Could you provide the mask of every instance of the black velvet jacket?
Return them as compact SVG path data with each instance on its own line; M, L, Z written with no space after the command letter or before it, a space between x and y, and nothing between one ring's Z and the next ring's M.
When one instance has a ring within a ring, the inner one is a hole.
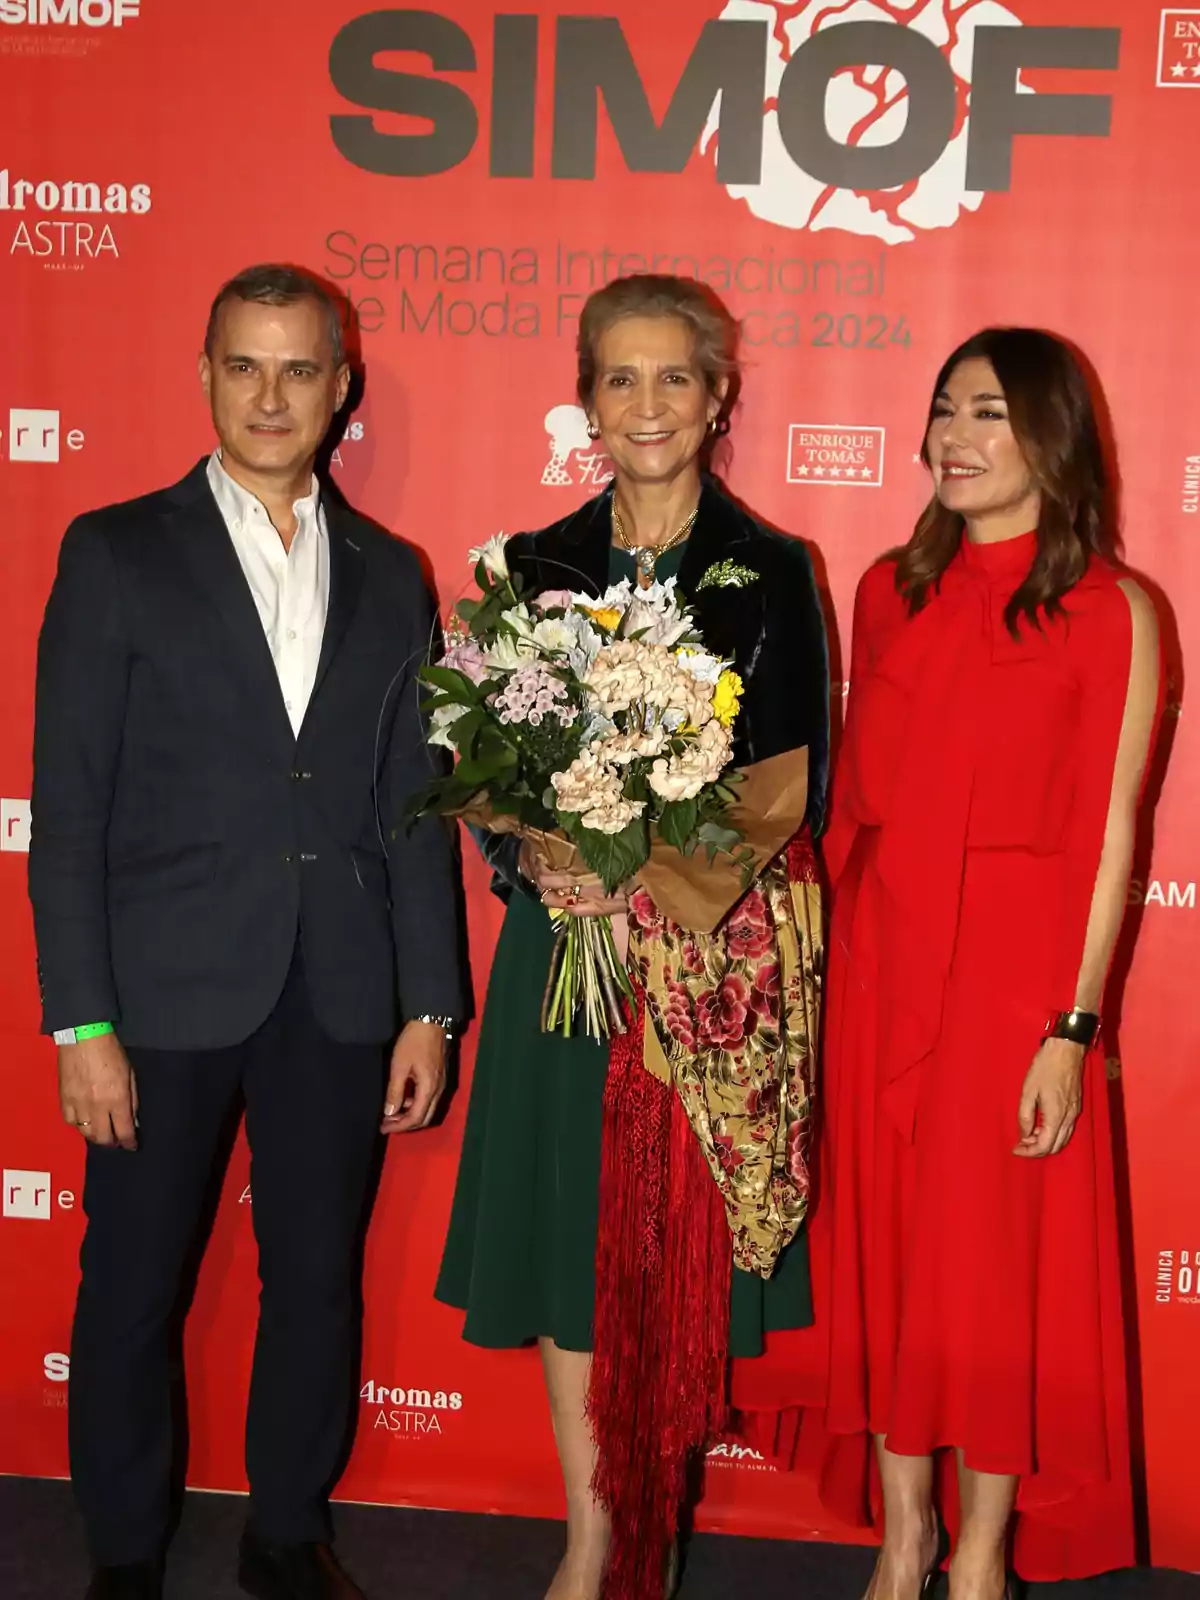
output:
M677 586L687 596L708 648L732 661L745 686L735 730L734 762L745 765L804 745L809 749L808 823L816 834L823 824L828 777L829 723L829 670L826 632L811 561L804 543L771 530L744 510L714 477L705 476L696 523L684 549ZM611 544L611 488L565 518L537 532L517 535L505 546L510 569L524 577L527 593L563 588L599 593L608 585ZM492 887L503 896L521 880L515 866L519 845L515 837L479 834L480 847L500 878ZM726 560L757 573L757 580L742 587L697 586L710 567Z

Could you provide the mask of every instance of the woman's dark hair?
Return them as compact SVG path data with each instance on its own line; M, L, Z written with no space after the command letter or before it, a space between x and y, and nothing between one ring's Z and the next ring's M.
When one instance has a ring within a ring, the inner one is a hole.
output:
M713 291L696 279L662 274L637 274L618 278L590 295L581 311L577 341L577 396L585 411L593 402L598 373L598 347L603 334L618 321L632 317L674 317L687 324L692 337L694 358L710 393L716 397L721 379L728 381L709 446L729 430L729 418L737 401L741 380L737 351L740 325Z
M1092 558L1116 562L1118 547L1114 493L1088 379L1079 358L1064 340L1038 329L997 327L983 330L959 346L941 366L933 390L920 458L929 466L928 428L951 374L964 361L982 358L991 364L1003 393L1013 434L1041 497L1036 553L1030 570L1007 604L1004 620L1015 637L1022 615L1039 628L1041 612L1050 617L1062 611L1062 597L1080 580ZM959 548L965 525L962 516L944 507L935 495L922 513L907 545L897 554L896 583L914 612L921 609Z

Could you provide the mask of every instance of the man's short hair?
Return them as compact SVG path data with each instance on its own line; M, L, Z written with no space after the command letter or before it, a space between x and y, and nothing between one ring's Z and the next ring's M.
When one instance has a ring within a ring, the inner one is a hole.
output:
M290 305L304 299L313 300L326 313L335 369L345 362L345 333L342 302L317 278L303 269L277 264L258 264L245 269L223 285L212 303L204 343L205 354L211 359L221 307L232 300L279 306Z

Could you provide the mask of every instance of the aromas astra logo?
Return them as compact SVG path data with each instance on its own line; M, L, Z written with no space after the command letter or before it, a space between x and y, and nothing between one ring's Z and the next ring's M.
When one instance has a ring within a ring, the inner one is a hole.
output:
M577 404L562 404L551 407L544 419L549 457L540 478L542 486L599 489L611 480L613 474L610 459L598 443L589 436L587 415Z
M437 1389L395 1387L372 1380L361 1387L360 1402L375 1413L371 1425L373 1431L383 1430L398 1438L410 1439L442 1434L444 1421L463 1410L463 1396L460 1392Z
M1155 1278L1155 1303L1160 1304L1175 1304L1200 1305L1200 1250L1162 1249L1158 1251Z
M838 227L900 243L926 228L948 226L984 192L1010 188L1013 148L1018 136L1109 135L1110 95L1039 92L1035 106L1019 73L1037 67L1114 70L1119 62L1119 28L1029 27L996 0L929 0L925 5L789 0L730 0L719 16L702 23L685 60L686 39L671 42L670 58L684 63L676 81L644 80L618 17L561 15L554 19L552 70L539 57L549 31L529 14L496 14L485 49L453 18L423 9L376 9L347 23L332 40L329 63L332 86L357 111L331 115L331 137L344 158L369 172L408 178L441 174L469 159L482 133L477 101L488 106L488 169L492 177L531 178L548 164L553 179L595 179L601 103L627 169L640 173L682 173L700 145L714 154L715 178L763 219L790 228ZM538 116L538 79L553 75L553 112L548 125ZM492 63L492 83L472 92L480 54ZM395 117L422 119L429 131L395 132ZM412 57L428 61L429 71L412 70Z
M0 168L0 212L14 214L16 223L9 247L9 256L40 260L45 266L61 270L80 267L94 259L120 258L118 218L145 216L152 208L152 187L146 183L99 182L93 179L31 177Z
M789 427L787 480L790 484L868 488L881 488L883 481L885 429L881 427L857 427L829 424L793 424Z

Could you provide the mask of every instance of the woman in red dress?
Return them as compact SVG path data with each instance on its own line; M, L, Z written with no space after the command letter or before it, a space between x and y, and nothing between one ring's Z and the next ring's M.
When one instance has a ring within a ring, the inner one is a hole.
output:
M957 1504L940 1503L955 1538L949 1569L951 1600L1002 1600L1007 1556L1024 1579L1076 1577L1131 1563L1133 1546L1114 1180L1103 1055L1095 1043L1105 981L1126 901L1141 783L1157 715L1160 673L1156 618L1147 596L1118 564L1110 492L1087 382L1070 348L1042 331L993 328L955 350L937 378L923 451L935 494L908 544L867 571L855 599L850 706L826 857L835 885L825 1063L829 1377L824 1423L834 1435L874 1436L884 1531L871 1600L911 1600L938 1560L935 1462L957 1463Z

